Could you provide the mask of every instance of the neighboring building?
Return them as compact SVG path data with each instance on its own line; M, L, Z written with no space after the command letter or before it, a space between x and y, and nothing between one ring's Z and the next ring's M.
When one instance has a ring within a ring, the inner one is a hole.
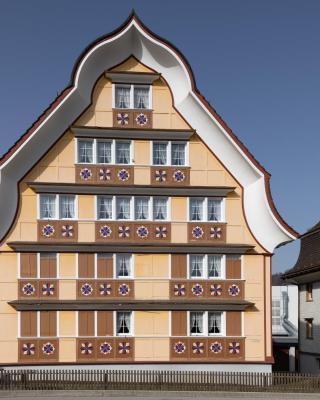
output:
M294 285L286 285L281 279L279 274L272 276L272 327L273 351L275 362L273 366L273 371L288 371L293 372L296 370L297 358L298 336L298 288Z
M320 373L320 315L319 311L320 301L320 222L313 227L301 236L301 245L299 257L294 267L283 275L283 279L298 285L299 295L299 368L300 372L311 373Z
M1 160L0 207L1 261L1 311L0 356L2 364L108 364L115 368L156 368L205 369L251 371L270 371L272 363L271 300L271 257L276 246L296 238L297 233L284 222L275 210L269 188L270 177L197 90L190 66L178 50L148 30L133 14L117 31L96 41L82 54L74 68L71 83Z

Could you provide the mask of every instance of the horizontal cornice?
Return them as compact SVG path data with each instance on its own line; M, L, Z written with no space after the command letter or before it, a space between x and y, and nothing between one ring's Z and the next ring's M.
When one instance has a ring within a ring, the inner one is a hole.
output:
M186 254L190 253L209 254L244 254L248 253L253 254L258 254L253 250L255 246L246 244L229 244L205 246L190 244L170 244L166 245L160 244L154 244L152 245L147 243L142 245L122 244L110 244L93 242L83 243L74 243L49 241L48 243L34 242L8 242L7 244L14 250L18 252L50 252L54 251L63 253L64 252L77 252L93 253L97 252L112 253L143 253L166 254Z
M114 83L137 84L152 84L153 82L161 77L161 73L139 72L130 72L122 71L116 72L108 71L105 73L105 77L109 79Z
M225 197L230 193L234 192L235 187L224 186L222 187L204 187L196 186L185 188L187 187L162 187L156 186L134 185L119 186L113 185L93 185L89 184L51 183L44 182L44 183L31 182L27 185L37 193L56 193L79 194L101 194L122 195L126 194L129 195L144 195L167 196L172 196L191 197L195 196L214 197Z
M154 301L142 300L110 301L102 300L104 301L64 300L57 300L53 301L43 300L18 300L7 303L19 311L34 310L151 310L158 311L162 310L167 311L173 310L178 311L192 310L225 311L242 311L249 307L251 307L255 304L248 301L242 300L219 300L184 302L177 302L166 300L158 300Z
M70 129L74 133L75 137L92 138L96 138L115 139L120 138L137 139L160 140L189 140L191 136L196 132L191 129L184 130L152 129L134 129L112 128L86 127L74 126Z

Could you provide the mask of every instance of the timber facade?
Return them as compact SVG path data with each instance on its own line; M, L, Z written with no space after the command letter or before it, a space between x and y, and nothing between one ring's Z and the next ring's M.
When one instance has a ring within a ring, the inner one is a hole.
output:
M108 65L100 59L102 73L91 80L90 103L76 115L71 110L67 128L53 128L59 136L46 149L44 144L38 158L18 181L17 210L2 240L0 260L1 311L0 320L5 329L0 334L0 362L5 365L66 364L150 364L214 366L219 369L237 364L247 370L263 367L267 372L272 362L271 302L271 259L274 245L264 238L263 229L279 242L294 239L295 233L283 222L270 222L251 217L252 207L247 204L245 183L234 171L241 167L223 162L219 154L227 146L213 136L208 141L183 108L164 66L157 69L130 49L116 64ZM150 31L133 15L115 35L125 35L136 29L151 37ZM23 136L18 145L3 158L4 169L13 158L18 159L27 143ZM52 116L62 101L77 89L71 89L49 109L45 118ZM28 134L43 142L50 133L49 126L41 139L34 126ZM264 207L251 193L252 204ZM81 72L73 85L81 87ZM200 110L194 106L193 111L201 120ZM210 140L216 141L217 153Z

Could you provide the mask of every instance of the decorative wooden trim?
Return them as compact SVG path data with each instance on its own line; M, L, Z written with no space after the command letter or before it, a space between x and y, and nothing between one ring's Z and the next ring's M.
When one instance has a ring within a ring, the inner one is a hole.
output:
M59 358L59 340L50 338L46 339L27 338L23 339L18 339L18 357L19 361L31 363L43 363L58 362Z
M158 185L129 185L121 186L102 182L97 185L92 182L88 185L67 183L51 183L47 182L41 183L29 182L28 185L31 188L37 193L83 194L97 194L120 195L141 195L160 196L189 197L225 197L234 191L236 187L226 187L228 186L214 187L189 186L187 194L185 187L174 187ZM98 165L89 164L85 166L92 170ZM103 168L108 168L108 165L103 165Z
M22 299L8 302L12 307L19 311L48 310L68 310L72 311L77 310L122 310L169 311L185 311L189 310L202 311L242 311L255 304L244 300L214 300L210 299L206 300L177 302L164 300L155 300L155 301L128 299L127 300L121 299L109 301L107 300L58 300L54 301L36 300L35 301Z
M105 72L105 77L109 79L114 83L137 84L144 84L148 85L152 84L155 80L160 79L161 75L160 73L153 73L147 72L149 73L139 72L128 72L124 71L114 72L109 71Z
M220 300L233 298L238 299L244 299L244 282L242 281L209 280L193 279L189 279L187 280L174 280L170 281L170 299L177 301L193 300L198 302L201 299L205 299Z
M54 240L56 241L71 242L76 242L78 238L78 221L74 220L37 220L37 234L39 242L50 242Z
M186 141L190 139L195 132L194 130L177 130L161 129L143 130L142 132L140 128L135 128L123 130L122 128L115 127L111 128L89 127L90 126L83 127L75 126L70 129L74 133L75 137L84 138L111 139L133 139L142 140L140 139L149 140L163 140Z
M196 222L188 222L188 242L197 243L203 243L207 242L212 243L226 243L227 238L226 237L226 223L212 222L203 222L200 221Z
M164 187L169 186L190 186L190 167L186 167L180 166L182 167L160 166L151 166L150 173L150 178L151 184Z
M89 242L72 243L53 241L48 241L48 243L34 242L10 242L6 243L16 252L31 252L35 251L48 252L57 252L62 253L66 252L87 253L89 252L96 253L102 252L107 253L144 253L148 254L152 253L157 254L186 254L194 252L201 254L243 254L260 255L253 250L255 246L246 244L224 244L216 245L212 243L211 245L196 245L193 243L187 245L183 244L165 245L158 243L151 244L147 243L139 245L122 244L118 243L114 244Z
M133 128L146 129L152 129L152 111L143 109L144 110L124 109L113 109L113 127L119 127L127 129Z
M18 279L18 299L57 299L59 296L59 279L48 279Z
M245 352L245 339L237 337L199 337L195 336L193 337L180 337L170 339L170 361L179 362L179 361L200 362L203 360L214 362L215 361L219 362L229 360L244 360Z
M104 185L104 188L109 185L133 185L134 181L134 167L131 165L120 165L98 164L77 164L75 167L75 180L76 184L83 184Z
M134 299L134 280L124 280L120 279L112 280L86 280L82 279L77 281L77 299L81 300L98 299L106 299L106 301L110 301L112 299L122 299L122 301L127 301L127 299Z
M134 361L134 338L122 337L115 338L113 337L105 337L97 338L89 337L87 338L81 338L77 339L77 361L82 362L90 362L94 361L101 362L109 362Z

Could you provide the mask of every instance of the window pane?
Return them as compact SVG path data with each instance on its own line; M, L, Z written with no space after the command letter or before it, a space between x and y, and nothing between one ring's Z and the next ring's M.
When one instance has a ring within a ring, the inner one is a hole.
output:
M190 198L190 211L189 209L190 215L190 220L193 221L202 221L203 219L203 206L204 200L202 199L196 199Z
M93 141L89 140L78 140L78 162L81 163L93 163Z
M124 197L117 197L116 200L116 205L117 219L130 219L130 198Z
M222 333L222 322L221 313L215 312L209 312L208 315L208 331L209 335L220 334Z
M117 141L116 144L116 163L121 164L129 164L130 162L130 142L123 142Z
M153 142L153 164L156 165L166 165L167 163L167 151L168 143Z
M191 335L195 335L200 334L198 335L204 334L204 329L203 325L204 313L202 312L190 312L190 333Z
M110 197L99 196L98 199L98 208L97 206L98 212L98 219L112 219L112 198Z
M131 276L131 255L127 254L120 254L116 256L116 274L117 278L120 277L127 277Z
M117 312L117 335L131 334L131 312Z
M218 255L210 255L212 256L208 256L208 277L210 278L217 277L221 277L222 273L222 256Z
M221 203L222 203L220 199L208 199L208 221L221 221Z
M153 198L153 219L156 220L166 220L167 218L167 207L168 199L166 198Z
M149 88L136 86L134 88L134 108L141 108L146 109L144 108L149 108Z
M54 195L40 195L40 218L43 219L52 219L56 218L56 196Z
M71 219L75 218L75 196L71 195L61 195L60 198L60 219Z
M149 197L135 197L135 219L140 220L144 220L149 219Z
M118 108L130 108L130 87L115 86L115 107Z
M198 255L190 255L190 277L192 278L203 277L203 272L204 256Z
M185 143L172 143L171 150L172 165L185 165L185 147L186 147Z
M98 163L111 163L111 142L98 142Z

